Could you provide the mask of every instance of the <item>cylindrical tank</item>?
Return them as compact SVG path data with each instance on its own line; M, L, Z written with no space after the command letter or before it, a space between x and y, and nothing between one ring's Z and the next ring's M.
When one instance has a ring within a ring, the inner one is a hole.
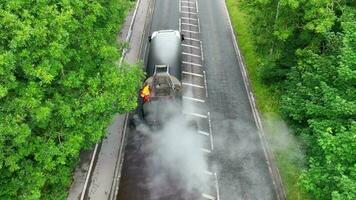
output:
M150 77L154 74L156 65L167 65L169 68L169 74L175 77L181 82L181 58L182 60L181 51L181 36L178 31L170 30L164 30L162 31L158 31L153 33L151 37L148 60L147 65L147 76Z

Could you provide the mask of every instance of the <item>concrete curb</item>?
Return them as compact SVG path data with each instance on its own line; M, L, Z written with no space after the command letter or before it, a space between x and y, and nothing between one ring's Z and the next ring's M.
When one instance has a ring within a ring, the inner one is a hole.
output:
M266 160L270 173L272 177L272 181L275 189L278 200L285 200L286 196L283 184L278 168L274 164L274 157L272 152L269 146L266 138L265 133L260 114L257 108L254 95L252 92L246 68L243 57L240 52L237 42L237 39L231 21L230 15L225 1L224 2L225 8L228 18L230 29L232 34L235 52L241 67L240 68L242 74L245 87L249 101L255 121L255 123L258 129L258 132L263 149Z

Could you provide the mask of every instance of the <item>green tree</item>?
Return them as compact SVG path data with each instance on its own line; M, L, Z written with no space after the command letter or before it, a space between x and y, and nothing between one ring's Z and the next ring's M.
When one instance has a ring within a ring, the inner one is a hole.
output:
M72 170L81 149L89 147L102 138L115 113L125 113L136 107L136 101L137 91L143 75L139 67L125 65L118 67L117 62L120 50L116 42L116 35L131 4L128 0L91 1L81 0L62 0L58 1L44 0L23 1L19 0L0 0L0 7L0 153L0 199L65 199L67 189L70 183Z
M255 37L255 43L259 47L257 51L261 57L259 67L261 78L272 87L280 98L280 106L282 111L297 135L302 135L307 144L308 166L300 179L300 183L311 195L312 199L356 199L356 131L355 127L356 111L356 25L356 6L355 1L337 0L319 0L315 1L301 0L242 0L244 8L250 13L252 33Z

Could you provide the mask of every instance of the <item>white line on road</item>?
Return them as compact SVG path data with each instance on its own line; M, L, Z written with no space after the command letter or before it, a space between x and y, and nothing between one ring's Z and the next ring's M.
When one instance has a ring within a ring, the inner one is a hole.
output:
M200 32L188 30L181 30L182 32L186 32L190 33L199 34Z
M200 40L193 38L187 37L183 38L186 40L190 40L194 41L201 42Z
M194 116L202 118L207 118L207 116L205 115L200 114L196 113L187 112L183 111L183 114Z
M180 0L179 3L179 12L181 12L181 6L182 8L181 2Z
M217 173L214 173L215 180L215 184L217 195L217 200L220 200L219 188L217 176Z
M196 5L196 9L197 13L199 13L198 4L197 0L195 3Z
M202 197L210 200L215 200L216 198L208 194L202 193Z
M184 99L200 102L203 103L206 101L201 99L185 96L183 96L183 100Z
M192 75L193 76L202 77L203 79L204 76L200 74L190 72L184 71L182 71L183 74Z
M202 89L205 87L202 86L190 83L182 82L183 85L185 85L193 87L202 88Z
M198 19L196 19L188 17L180 17L183 19L187 20L191 20L198 21Z
M181 24L181 18L179 18L179 32L181 32L181 26L182 22Z
M197 8L194 7L181 5L180 7L182 8L195 9Z
M184 61L182 61L183 64L187 64L196 66L201 67L203 66L200 64L190 62Z
M198 55L185 52L182 52L183 55L186 55L195 57L199 57L199 58L202 56Z
M185 25L197 27L199 28L199 26L194 24L186 23L183 22L180 24Z
M204 77L204 81L206 92L206 98L208 98L208 91L207 84L206 75L205 71L203 71Z
M211 150L205 149L206 148L201 148L202 151L206 153L211 153Z
M200 42L200 47L201 53L202 61L204 61L204 56L203 49L202 42Z
M203 174L204 173L208 175L213 176L213 173L209 171L205 170L203 170Z
M211 149L214 150L213 139L212 129L211 124L211 119L210 112L208 112L208 119L209 125L210 137Z
M203 134L201 135L209 136L210 134L204 131L198 130L198 133Z
M181 13L186 14L190 14L197 15L197 13L191 12L181 11Z
M191 4L196 2L184 1L180 1L183 3L191 3Z
M192 48L199 49L200 51L200 47L195 46L187 44L180 44L183 46Z

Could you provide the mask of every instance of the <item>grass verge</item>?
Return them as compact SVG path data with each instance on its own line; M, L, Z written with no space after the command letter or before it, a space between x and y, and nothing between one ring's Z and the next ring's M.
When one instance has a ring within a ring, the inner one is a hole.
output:
M274 96L272 90L262 83L258 70L259 59L264 59L255 52L256 48L249 30L249 20L248 15L246 15L240 5L241 0L226 0L227 5L234 30L238 40L239 46L244 57L244 59L252 86L252 89L256 98L257 105L263 116L266 130L268 134L268 139L273 147L279 146L273 149L276 158L277 164L281 174L284 186L286 191L287 199L294 200L305 200L309 199L305 192L304 193L298 185L298 178L301 172L302 167L302 163L304 159L301 155L300 151L301 147L296 138L294 138L292 134L286 133L290 131L286 128L282 132L280 126L284 124L279 111L278 98ZM281 139L281 134L287 137L283 148L275 141Z

